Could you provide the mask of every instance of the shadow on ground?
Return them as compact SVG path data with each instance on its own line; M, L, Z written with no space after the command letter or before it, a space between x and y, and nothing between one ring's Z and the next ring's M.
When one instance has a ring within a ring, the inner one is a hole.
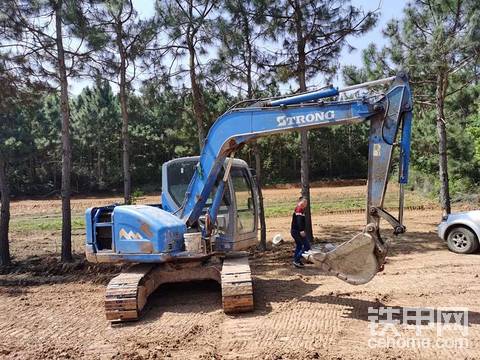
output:
M114 325L121 326L134 327L138 325L146 324L157 321L166 313L172 312L177 314L181 314L222 312L221 288L219 284L211 279L204 281L194 281L185 283L163 284L149 297L142 317L136 322L125 323Z
M402 315L407 313L412 316L416 311L423 316L433 313L436 321L437 322L446 323L445 318L441 317L437 317L438 311L446 312L454 314L463 311L461 307L458 311L429 307L411 307L397 306L394 304L385 304L380 301L372 301L349 297L325 295L321 295L319 296L306 296L301 298L302 301L306 301L312 303L317 303L336 304L347 307L349 309L343 313L343 318L344 317L366 321L370 321L369 316L376 314L374 313L369 313L369 307L378 310L379 307L386 307L394 309L395 313L392 319L400 319ZM480 324L480 312L468 311L468 321L469 325ZM384 319L386 318L381 316L379 317ZM454 318L450 318L452 322Z
M270 279L272 280L256 279L255 284L255 312L251 314L237 315L244 317L249 317L269 314L272 310L271 303L277 303L295 301L316 304L338 305L344 308L342 312L342 317L360 320L370 322L369 316L375 315L375 311L369 311L369 307L377 310L381 307L393 309L393 319L397 319L401 322L404 314L411 316L417 312L424 317L429 314L433 314L435 322L445 323L445 317L438 315L440 310L445 315L445 309L430 307L417 307L399 306L392 303L386 303L380 299L371 300L354 297L348 293L344 293L320 295L310 295L310 293L320 285L316 284L310 284L299 279L291 280ZM468 323L470 326L474 324L480 324L480 312L468 311ZM462 313L463 308L459 308L458 311L452 310L446 312L453 314ZM450 324L454 319L454 317L450 317ZM385 319L385 316L379 316L380 319Z

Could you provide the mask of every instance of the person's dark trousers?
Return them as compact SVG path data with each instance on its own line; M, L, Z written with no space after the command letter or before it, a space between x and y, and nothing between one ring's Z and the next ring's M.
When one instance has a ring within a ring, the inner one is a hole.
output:
M302 237L299 232L293 231L292 230L291 234L295 241L296 246L295 249L294 256L294 260L295 262L299 262L301 261L303 252L310 250L310 244L307 237Z

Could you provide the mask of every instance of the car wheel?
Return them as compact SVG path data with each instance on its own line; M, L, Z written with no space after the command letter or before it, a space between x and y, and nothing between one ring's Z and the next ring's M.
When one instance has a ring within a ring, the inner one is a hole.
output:
M447 240L447 244L449 249L453 252L461 254L467 254L472 253L476 251L479 245L478 239L474 233L470 229L463 227L455 227L449 232Z

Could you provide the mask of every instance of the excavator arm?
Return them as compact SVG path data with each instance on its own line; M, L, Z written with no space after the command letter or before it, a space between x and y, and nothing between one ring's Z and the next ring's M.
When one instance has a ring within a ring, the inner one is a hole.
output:
M213 201L207 215L207 225L203 236L209 236L208 224L214 223L223 194L225 182L229 174L231 161L224 166L226 158L231 156L245 144L260 137L292 131L307 130L327 126L369 122L370 126L369 139L367 205L366 225L361 233L327 253L314 249L303 256L324 270L352 284L361 284L370 281L376 273L382 269L387 251L386 245L380 235L380 220L384 219L393 226L394 234L400 234L406 231L402 222L403 214L403 186L408 182L408 170L410 151L410 141L412 114L412 96L406 74L401 73L396 76L339 90L333 87L326 89L285 98L257 102L252 106L232 109L220 117L212 126L205 141L197 168L188 188L184 203L180 210L180 216L187 226L193 226L202 214L206 202L214 188ZM399 171L400 195L398 219L388 213L383 206L392 163L392 156L395 145L400 148ZM344 91L357 89L355 88L390 83L388 91L384 94L343 101L325 101L326 98L333 97ZM223 178L219 183L218 178L223 171Z

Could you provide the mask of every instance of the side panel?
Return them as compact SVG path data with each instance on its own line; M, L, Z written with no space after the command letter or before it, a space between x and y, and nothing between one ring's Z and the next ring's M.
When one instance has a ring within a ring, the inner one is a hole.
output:
M88 208L85 213L86 234L86 244L88 245L92 245L93 243L93 239L92 220L92 214L93 208Z
M113 231L116 253L139 254L168 253L181 251L183 244L183 235L186 231L185 224L179 219L173 215L163 210L156 207L144 205L125 205L115 207L113 214Z
M86 214L86 253L88 261L99 262L161 262L183 250L183 235L186 231L186 226L182 221L173 215L163 210L157 205L126 205L118 206L112 205L103 207L87 209Z

